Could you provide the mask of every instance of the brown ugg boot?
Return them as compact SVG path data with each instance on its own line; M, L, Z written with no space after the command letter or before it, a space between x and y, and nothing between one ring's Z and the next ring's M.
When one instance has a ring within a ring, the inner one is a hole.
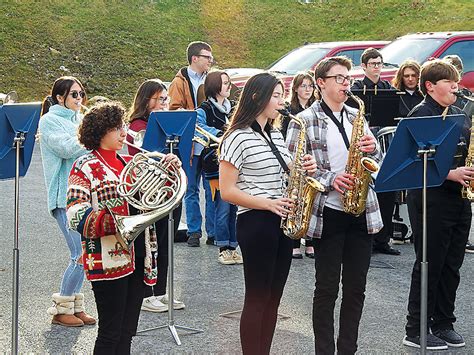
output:
M52 324L57 324L70 327L76 327L83 326L84 322L80 319L74 316L74 304L75 296L62 296L58 293L54 293L52 296L53 304L47 311L48 314L53 315Z
M84 295L81 293L77 293L76 295L75 293L74 306L74 316L80 319L86 325L92 325L96 324L96 320L91 316L86 313L85 314L84 305Z

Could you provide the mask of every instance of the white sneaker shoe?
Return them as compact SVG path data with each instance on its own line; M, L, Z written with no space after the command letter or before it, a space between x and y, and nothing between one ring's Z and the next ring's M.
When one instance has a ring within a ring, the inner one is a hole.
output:
M225 250L221 252L219 252L218 261L220 263L226 265L231 265L236 264L236 261L234 260L232 252L229 250Z
M174 299L173 302L173 309L176 310L184 309L185 308L185 304L181 301ZM169 299L168 294L166 294L162 296L156 296L156 300L157 299L162 303L168 307Z
M142 303L141 310L146 311L153 312L157 312L159 313L168 311L168 306L160 301L157 297L153 296L149 296L151 297L144 298Z
M241 255L236 251L238 250L233 250L231 253L232 257L236 264L243 264L243 259Z

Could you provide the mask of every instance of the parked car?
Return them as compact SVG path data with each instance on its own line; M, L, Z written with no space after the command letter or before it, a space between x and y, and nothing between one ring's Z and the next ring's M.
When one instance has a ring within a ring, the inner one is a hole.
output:
M382 79L391 81L395 75L397 69L402 62L409 58L414 59L421 64L430 59L437 58L441 58L447 55L457 54L462 60L464 67L464 73L459 84L473 91L474 89L474 31L466 31L464 32L433 32L410 34L398 38L380 50L385 63L381 73ZM364 76L362 69L355 69L352 74L354 78L358 79Z
M293 78L298 72L311 70L324 58L339 55L344 55L352 59L354 65L360 65L360 57L362 53L366 48L373 47L379 49L385 46L390 41L346 41L344 42L326 42L306 44L287 53L264 70L255 68L233 68L225 70L230 76L234 86L233 90L235 95L244 86L246 82L251 76L264 71L269 71L278 74L284 82L286 91L289 92Z

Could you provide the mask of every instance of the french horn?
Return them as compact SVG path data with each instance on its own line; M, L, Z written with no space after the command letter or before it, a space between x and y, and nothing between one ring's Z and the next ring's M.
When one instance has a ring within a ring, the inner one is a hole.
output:
M116 236L121 245L128 251L133 242L146 228L165 216L178 206L185 194L187 186L187 180L183 169L174 163L164 160L165 154L157 152L149 152L138 146L125 142L129 145L140 150L124 168L120 175L120 181L117 187L118 194L127 201L127 203L139 210L140 214L129 216L123 216L116 214L109 210L115 221L117 232Z

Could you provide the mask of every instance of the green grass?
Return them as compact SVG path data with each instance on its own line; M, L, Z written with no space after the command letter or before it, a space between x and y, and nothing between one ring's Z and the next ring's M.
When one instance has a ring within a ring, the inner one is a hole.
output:
M169 82L180 67L186 65L185 50L188 43L194 40L203 40L212 44L219 67L265 67L283 54L305 42L376 39L389 40L409 32L427 31L472 30L473 0L420 1L371 0L359 1L326 0L304 5L294 0L281 1L273 0L181 0L117 1L95 0L89 1L1 1L0 9L0 93L16 89L22 101L39 100L45 96L55 78L67 74L79 77L85 85L89 96L102 95L129 103L142 80L157 77ZM60 70L61 65L69 71Z

